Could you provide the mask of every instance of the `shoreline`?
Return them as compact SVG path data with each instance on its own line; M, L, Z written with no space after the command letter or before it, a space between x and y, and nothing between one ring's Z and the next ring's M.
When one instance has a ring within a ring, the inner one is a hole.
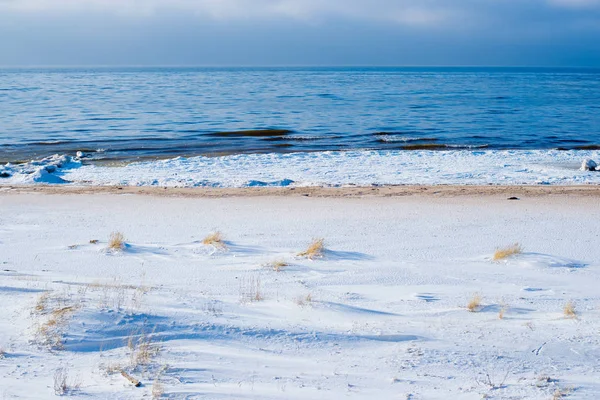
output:
M163 161L133 163L120 166L89 165L76 158L58 155L24 164L0 166L0 186L55 185L92 187L111 186L136 187L213 188L280 188L319 187L336 188L430 186L575 186L600 185L600 173L580 170L582 159L600 159L600 151L468 151L456 150L443 152L437 151L361 151L277 154L254 154L212 158L177 158Z
M0 195L15 194L29 194L34 193L55 195L102 194L113 194L144 195L162 197L206 198L247 197L309 197L332 198L387 197L404 197L409 196L432 197L457 197L462 196L495 197L501 196L514 197L522 196L533 197L561 196L592 197L600 197L600 185L578 185L568 186L536 185L485 186L479 185L394 185L372 186L328 187L261 187L239 188L214 188L204 187L192 188L133 186L99 186L25 185L11 185L9 186L0 186Z

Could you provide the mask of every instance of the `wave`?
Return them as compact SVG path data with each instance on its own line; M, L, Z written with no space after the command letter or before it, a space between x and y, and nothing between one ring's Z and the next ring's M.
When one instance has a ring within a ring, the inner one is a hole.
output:
M301 142L306 141L320 141L324 140L339 139L344 137L342 136L328 136L306 135L289 135L285 136L281 136L265 137L264 140L273 142L274 141L297 141Z
M445 146L449 149L462 149L466 150L475 149L485 149L489 147L489 145L488 144L474 145L455 145L449 144Z
M591 145L575 146L574 145L573 149L578 150L600 150L600 145L594 144Z
M376 141L383 143L406 142L412 142L421 141L419 142L428 141L438 141L438 138L428 137L418 137L400 136L383 135L376 137Z
M494 142L495 138L488 142L484 136L470 136L463 141L453 138L444 139L444 134L435 129L369 132L346 135L339 133L321 134L312 132L306 133L285 129L270 129L259 129L210 132L189 129L189 135L181 136L180 132L168 137L156 137L145 135L140 137L118 136L96 140L84 137L78 140L67 140L54 136L55 140L47 140L14 144L1 144L0 163L37 159L54 154L74 154L79 151L86 154L86 162L129 162L141 160L164 159L180 156L186 157L207 156L211 157L236 154L252 154L368 150L441 151L480 149L490 149L499 150L528 148L530 141L524 138L512 147L500 147ZM547 147L560 151L581 150L600 150L600 145L577 139L567 141L568 146L556 146L557 140Z
M418 130L401 130L397 131L393 130L387 131L378 131L370 133L370 135L377 136L391 136L412 135L416 135L436 133L443 133L439 129L433 128L425 128Z
M409 144L401 146L401 149L414 151L419 150L444 150L455 149L453 150L462 149L466 150L478 148L479 149L487 148L489 146L485 144L481 145L457 145L447 144L427 143L422 144Z
M280 136L284 136L288 134L293 133L293 131L284 129L259 129L255 130L230 131L218 132L214 132L205 134L206 136L227 137L265 137Z

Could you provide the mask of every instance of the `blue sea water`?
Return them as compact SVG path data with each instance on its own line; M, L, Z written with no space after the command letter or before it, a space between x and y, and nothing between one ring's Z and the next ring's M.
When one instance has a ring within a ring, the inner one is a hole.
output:
M467 148L503 149L600 149L600 69L490 68L81 68L37 69L0 69L0 162L11 162L84 151L95 161L136 160L181 156L372 149L381 150L441 150Z

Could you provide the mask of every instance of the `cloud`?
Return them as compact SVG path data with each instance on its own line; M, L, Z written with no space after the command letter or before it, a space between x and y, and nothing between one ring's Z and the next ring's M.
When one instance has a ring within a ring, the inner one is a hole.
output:
M287 18L306 21L317 21L332 18L345 18L358 20L385 21L416 26L444 23L452 16L456 16L460 7L449 6L447 1L431 0L147 0L143 1L137 0L0 0L0 9L23 13L36 13L40 12L61 13L69 12L86 13L112 13L117 15L138 16L150 16L166 11L187 11L199 17L217 20L239 20Z
M549 0L549 4L556 6L565 8L578 9L587 9L600 8L600 0Z
M66 13L107 13L130 17L149 17L166 12L186 12L201 18L219 21L252 20L270 20L281 18L312 22L338 18L369 21L380 21L412 26L434 26L460 24L476 19L487 19L511 17L504 12L509 9L514 15L525 13L533 18L531 10L538 10L540 15L552 8L600 12L600 0L408 0L0 0L0 10L22 13L35 13L44 12L57 14Z
M337 65L476 64L511 65L600 65L600 0L0 0L0 52L3 64L129 64L262 65L285 64Z

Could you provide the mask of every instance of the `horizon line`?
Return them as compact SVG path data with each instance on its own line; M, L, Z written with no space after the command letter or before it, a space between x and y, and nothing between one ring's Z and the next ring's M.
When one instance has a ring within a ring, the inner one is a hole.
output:
M403 65L378 65L344 64L340 65L298 64L247 65L219 64L113 64L32 64L28 65L0 65L0 69L32 69L53 68L57 69L96 68L208 68L269 68L487 68L542 69L600 69L600 66L580 65L567 65L563 66L553 65L488 65L484 64L462 65L438 65L434 64L428 65L409 64Z

